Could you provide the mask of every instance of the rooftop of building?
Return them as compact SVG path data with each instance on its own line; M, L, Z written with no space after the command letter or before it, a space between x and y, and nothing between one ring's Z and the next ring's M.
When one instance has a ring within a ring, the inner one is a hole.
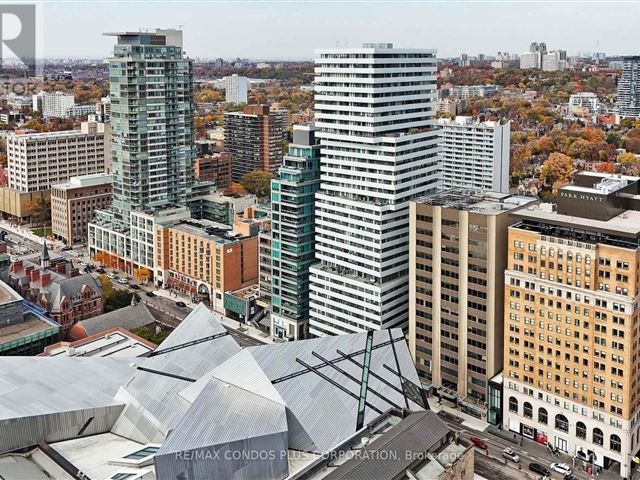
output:
M368 426L366 430L358 432L341 445L337 446L331 453L319 459L295 476L296 480L344 480L374 478L405 478L406 470L412 470L408 478L419 478L438 479L448 466L445 459L448 455L438 455L444 452L462 454L468 447L453 443L453 435L446 424L432 411L421 411L415 412L390 410Z
M239 233L234 231L231 226L222 224L204 219L187 219L179 222L173 225L172 229L209 240L221 243L231 243L246 238Z
M111 174L103 173L97 173L95 174L90 174L79 176L70 177L68 182L60 184L52 185L51 189L67 190L79 188L95 186L113 183L113 177Z
M488 215L496 215L516 209L537 201L536 197L528 196L506 194L502 193L460 188L454 188L416 199L417 203L448 208L451 209L461 210Z
M637 248L640 244L640 177L592 172L580 172L575 174L573 184L560 188L554 204L546 203L531 205L515 214L521 221L515 227L539 232L549 236L558 236L563 238L595 244L600 243L629 248Z
M597 230L616 232L621 234L640 235L640 211L628 210L608 220L599 220L570 215L565 215L557 212L555 204L549 203L540 203L538 204L533 204L517 212L517 216L520 218L543 222L548 222L571 225L578 227L585 227Z
M429 408L402 331L398 329L280 343L241 349L213 312L200 303L147 358L21 357L0 357L0 370L10 372L0 380L0 453L31 446L50 435L52 426L73 423L74 428L55 431L56 441L46 448L53 448L73 471L81 471L90 478L110 478L113 474L129 468L137 473L154 469L158 478L177 478L196 468L200 478L228 478L239 469L252 470L255 478L297 478L322 455L336 450L336 445L353 445L354 432L368 432L389 409L418 412ZM419 439L408 423L390 437L380 436L377 448L389 445L400 450L406 445L428 443L448 427L437 415L427 413L428 424L422 424ZM195 452L210 451L230 452L254 448L277 453L276 458L237 460L221 456L199 463ZM139 466L129 462L123 470L123 458L146 447L149 463ZM368 395L360 410L362 363L369 364ZM368 465L355 465L366 472ZM81 430L74 427L86 423Z
M59 330L60 325L44 316L30 311L23 311L23 321L20 323L16 323L11 325L0 327L0 345L4 345L19 339L39 334L48 330L58 328Z
M105 133L99 130L94 133L85 132L81 129L76 130L69 130L50 132L32 132L16 131L12 134L7 136L7 140L45 140L61 138L83 137L99 135ZM87 123L97 123L95 122L84 122Z
M48 346L40 356L55 356L104 357L121 358L142 357L146 356L158 346L120 327L115 327L73 342L61 342Z
M114 328L121 328L126 330L130 330L144 326L154 324L156 320L143 302L139 302L128 306L87 319L78 322L69 330L69 335L72 340L79 340L86 337L95 335Z
M471 117L473 116L457 116L454 118L442 118L438 119L438 124L445 126L470 126L486 128L493 128L497 126L502 126L507 124L509 120L504 118L497 121L491 120L486 120L481 116Z
M22 297L14 290L8 285L4 282L0 280L0 305L8 303L22 301Z

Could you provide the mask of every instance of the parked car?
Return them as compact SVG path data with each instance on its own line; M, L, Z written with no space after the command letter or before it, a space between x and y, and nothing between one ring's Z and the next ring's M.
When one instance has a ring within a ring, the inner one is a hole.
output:
M564 480L578 480L578 477L577 477L572 474L569 474L564 477Z
M98 268L97 267L96 271L101 274L105 274L107 272L103 269L105 268L100 268L102 267Z
M146 291L146 295L149 297L153 297L157 296L151 291L148 291L147 293Z
M477 437L471 437L470 440L471 443L475 446L483 450L486 450L487 448L487 444L479 438Z
M118 278L117 281L120 284L126 285L128 282L126 278Z
M131 286L130 284L130 288L135 290L139 290L140 288L140 286L136 284L132 284Z
M62 247L61 250L62 251L68 251L72 250L72 247L67 245L67 246Z
M180 301L176 301L175 304L175 305L179 307L184 307L182 308L186 307L186 304L184 302Z
M550 470L544 466L538 463L530 463L529 466L529 470L544 476L549 476L550 474Z
M111 272L110 272L106 274L107 277L111 279L114 279L118 276L115 273Z
M502 453L503 457L516 463L519 463L520 459L518 455L510 448L505 448Z
M570 466L564 463L552 463L551 465L551 469L565 476L569 475L573 472L572 471Z

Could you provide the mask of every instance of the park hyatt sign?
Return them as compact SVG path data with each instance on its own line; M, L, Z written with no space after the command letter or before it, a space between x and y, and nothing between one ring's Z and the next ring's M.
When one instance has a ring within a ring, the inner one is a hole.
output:
M560 197L568 198L572 199L583 200L594 202L603 202L606 198L602 196L575 192L560 191Z

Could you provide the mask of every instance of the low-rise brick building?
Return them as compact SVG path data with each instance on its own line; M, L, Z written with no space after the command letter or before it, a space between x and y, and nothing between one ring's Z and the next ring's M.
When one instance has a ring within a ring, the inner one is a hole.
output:
M96 209L103 209L111 205L112 193L112 176L107 174L92 174L83 176L71 177L67 183L53 185L51 191L51 203L52 233L58 239L70 244L86 242L89 222L93 221Z

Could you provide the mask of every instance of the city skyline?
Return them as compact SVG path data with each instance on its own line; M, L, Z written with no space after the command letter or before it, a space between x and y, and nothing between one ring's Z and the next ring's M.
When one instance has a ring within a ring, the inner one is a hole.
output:
M439 57L454 57L463 52L472 55L480 53L491 54L506 50L512 53L526 52L532 41L543 41L552 49L563 49L574 55L577 51L603 51L611 55L633 54L633 18L640 13L640 4L625 3L625 9L601 9L602 3L587 3L576 9L576 2L551 3L520 2L513 4L490 2L423 3L409 2L377 2L362 8L362 2L343 2L340 9L325 9L327 2L307 2L300 4L289 2L184 2L179 5L161 4L148 9L149 2L119 4L126 17L110 15L114 2L92 2L82 4L75 2L40 5L43 35L41 56L45 58L104 58L110 55L109 38L101 35L104 31L149 28L183 28L186 54L192 58L235 58L312 60L315 48L357 47L366 42L392 42L399 47L416 47L437 48ZM239 28L255 32L265 28L281 34L263 36L258 43L253 35L236 35ZM74 18L74 29L58 29L69 18ZM322 29L308 29L310 18L322 25ZM101 18L100 29L95 28L95 18ZM567 26L566 18L573 18L571 24Z

